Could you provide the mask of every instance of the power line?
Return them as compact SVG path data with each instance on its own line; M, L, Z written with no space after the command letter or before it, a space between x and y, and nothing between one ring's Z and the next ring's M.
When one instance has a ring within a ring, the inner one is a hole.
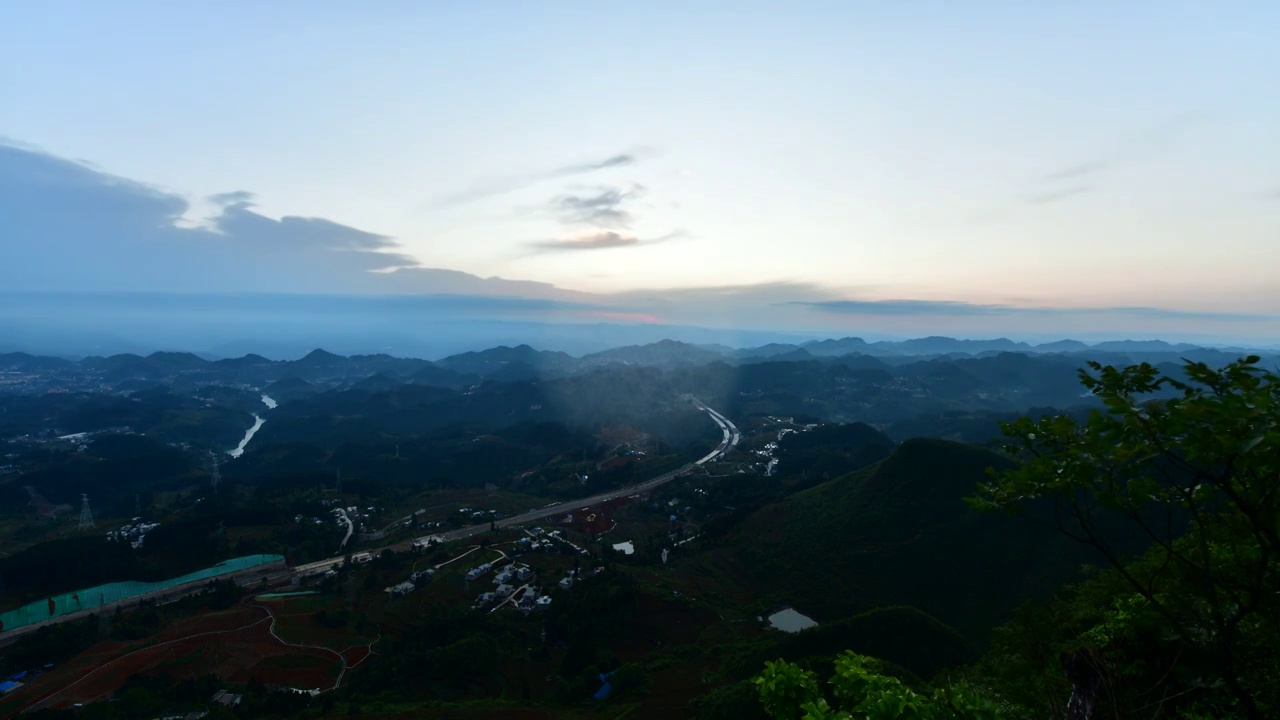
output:
M82 531L96 527L94 521L87 494L82 494L82 504L79 521L78 529Z

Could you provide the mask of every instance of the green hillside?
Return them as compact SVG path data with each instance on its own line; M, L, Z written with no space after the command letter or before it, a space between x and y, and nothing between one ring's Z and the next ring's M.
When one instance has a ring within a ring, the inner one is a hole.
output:
M956 628L973 642L984 642L990 628L1006 619L1011 610L1025 600L1046 596L1074 573L1085 556L1050 529L1022 519L974 512L963 503L991 466L1001 470L1011 464L1005 457L978 447L930 438L905 441L884 461L804 491L754 513L730 533L725 551L749 586L764 600L791 604L820 621L833 621L880 606L912 605Z

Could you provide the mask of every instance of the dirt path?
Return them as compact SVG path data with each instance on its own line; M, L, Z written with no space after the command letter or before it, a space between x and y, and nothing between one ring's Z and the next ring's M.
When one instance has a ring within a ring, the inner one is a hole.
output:
M209 636L238 633L260 624L269 618L263 618L253 622L233 629L201 632L179 638L137 648L97 666L74 681L56 690L37 701L24 707L22 712L38 709L42 706L58 696L72 689L84 681L101 671L123 661L137 653L154 651L167 646Z
M362 662L373 654L372 646L380 639L380 635L367 645L349 646L347 650L357 647L366 647L366 654L354 665L349 665L344 651L340 652L324 646L302 644L290 642L286 640L276 632L277 617L269 606L244 601L244 606L264 610L270 620L269 633L274 639L285 646L311 650L319 650L336 656L340 664L339 673L332 687L320 691L325 692L339 688L346 672Z
M276 632L277 617L270 607L245 601L241 603L246 607L262 610L266 616L252 622L233 628L195 633L153 644L141 646L96 666L73 681L56 689L24 707L20 712L26 712L43 708L96 675L125 662L139 653L152 653L163 648L207 637L241 633L265 622L269 623L267 630L272 639L283 646L312 651L319 651L335 657L339 663L339 673L332 687L320 691L325 692L339 688L347 671L358 666L374 654L373 645L381 639L380 635L367 645L353 645L341 652L327 647L290 642ZM365 651L357 662L349 664L345 652L361 647Z

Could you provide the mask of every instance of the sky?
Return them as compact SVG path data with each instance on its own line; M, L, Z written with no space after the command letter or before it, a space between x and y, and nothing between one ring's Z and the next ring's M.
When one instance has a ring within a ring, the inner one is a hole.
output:
M991 336L1118 334L1280 341L1280 208L1280 5L1272 2L648 2L150 2L49 2L0 5L0 234L0 280L7 289L466 295L577 302L573 309L528 306L545 319L781 328L870 334Z

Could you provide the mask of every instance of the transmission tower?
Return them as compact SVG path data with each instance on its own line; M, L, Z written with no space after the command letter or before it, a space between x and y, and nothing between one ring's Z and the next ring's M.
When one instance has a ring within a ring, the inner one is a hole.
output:
M220 480L220 468L217 454L215 452L213 459L213 466L211 482L213 492L216 493Z
M87 529L94 528L95 526L87 494L82 494L82 504L79 521L78 529L82 531Z

